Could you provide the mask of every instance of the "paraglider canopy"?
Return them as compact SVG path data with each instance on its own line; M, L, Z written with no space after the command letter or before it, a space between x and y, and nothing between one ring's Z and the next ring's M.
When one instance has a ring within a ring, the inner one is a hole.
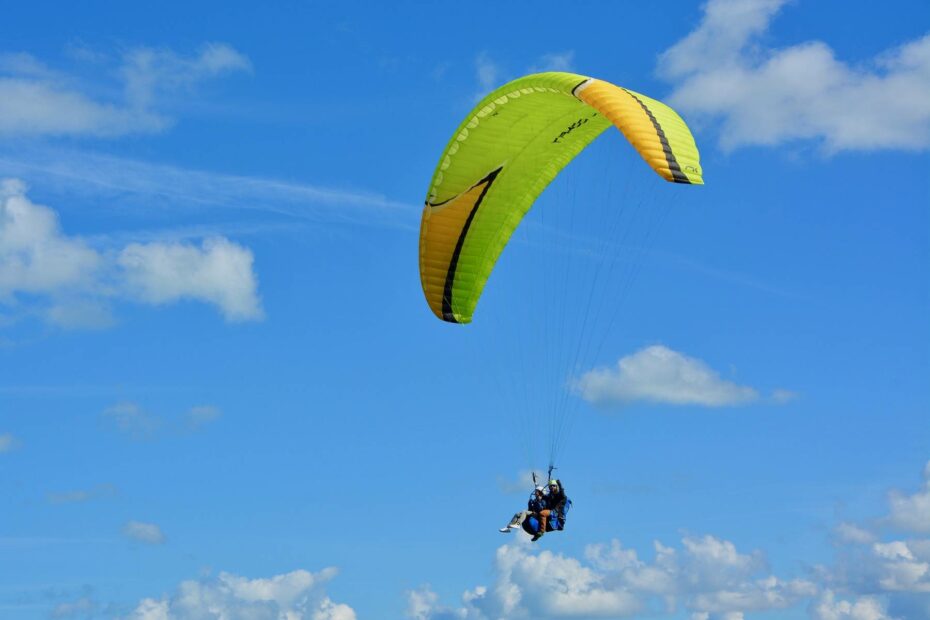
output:
M668 181L686 184L703 184L698 151L688 127L673 109L658 101L602 80L572 73L552 72L529 75L506 84L485 97L467 116L444 149L432 178L421 220L419 262L422 287L431 311L442 320L455 323L469 323L488 277L514 230L541 192L580 151L612 124L619 129L653 170Z

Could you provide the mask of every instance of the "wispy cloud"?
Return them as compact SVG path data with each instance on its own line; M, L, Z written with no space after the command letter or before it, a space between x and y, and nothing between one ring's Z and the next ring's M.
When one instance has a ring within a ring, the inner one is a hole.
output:
M0 154L0 174L22 178L45 187L92 196L99 201L112 200L125 209L135 201L148 209L193 211L215 209L272 214L316 222L364 224L378 226L411 227L419 207L412 204L395 201L376 193L298 183L260 177L233 175L188 169L110 156L91 152L33 148Z
M2 433L0 436L0 454L11 451L17 447L19 442L11 433Z
M487 51L481 51L475 59L475 68L479 91L475 96L476 100L480 99L496 88L517 77L510 74ZM521 74L551 71L574 71L574 50L565 50L567 51L545 53L530 64Z
M685 269L722 281L757 290L774 296L797 299L801 296L796 292L773 285L750 274L743 273L730 268L722 268L701 263L692 259L664 251L655 251L657 258L667 261L678 268Z
M529 69L530 72L547 72L551 71L568 72L574 71L574 51L570 50L564 52L548 53L541 56Z
M211 405L200 405L192 407L180 415L167 416L152 412L134 402L124 401L108 407L101 415L103 422L131 440L148 440L170 436L178 436L191 432L198 431L215 422L222 416L222 412L218 407Z
M25 184L15 179L0 180L0 305L15 305L26 294L48 322L64 327L104 327L112 323L109 304L114 298L156 305L188 299L216 305L228 321L258 320L263 314L258 295L251 251L222 237L206 238L201 243L177 242L131 243L122 248L105 251L94 249L83 238L66 235L60 228L56 211L28 199Z
M122 534L126 537L135 541L153 545L159 545L165 543L165 537L160 527L156 524L130 520L122 527Z
M153 437L163 424L161 418L148 412L135 403L131 402L121 402L107 408L102 414L103 419L112 425L119 432L135 440L148 439Z
M704 118L720 122L720 143L726 150L748 145L776 145L794 140L815 140L827 151L886 149L924 150L930 147L930 34L892 49L859 66L841 61L827 43L813 40L782 48L766 48L761 41L771 21L788 0L711 0L705 5L703 19L696 29L661 55L658 67L660 75L676 85L669 102L693 118Z
M118 495L118 490L114 485L108 484L100 484L88 489L82 489L60 492L50 492L46 494L47 501L52 504L62 504L83 503L100 499L112 498Z
M876 535L868 530L852 523L844 522L840 522L834 529L834 533L840 543L845 544L851 543L860 544L868 544L876 541Z
M129 617L141 620L145 618L194 618L211 617L234 618L276 618L326 620L355 620L356 614L348 604L334 602L325 592L325 585L338 574L335 568L327 568L315 573L304 570L298 570L265 578L252 579L224 572L215 577L181 582L174 594L140 600Z
M226 74L251 70L250 60L229 45L218 43L207 43L196 54L186 56L167 49L138 48L127 50L120 60L118 71L120 96L109 100L95 97L92 93L101 88L101 84L85 84L76 76L70 76L51 69L30 54L21 53L0 55L0 135L15 136L85 136L112 137L130 134L158 132L171 125L174 119L161 109L166 101L178 95L188 95L200 82ZM107 72L96 71L94 75L106 75Z
M586 401L602 405L616 405L640 401L679 405L700 405L709 407L735 405L753 401L759 398L758 392L752 387L742 386L722 378L702 360L690 357L660 345L653 345L620 359L615 368L599 368L587 372L576 381L575 388Z
M530 470L522 470L512 478L507 478L503 476L498 476L497 482L500 489L503 493L512 494L524 493L529 494L533 487L533 472ZM541 483L543 480L543 475L538 475L537 478Z
M84 596L75 600L58 603L53 609L50 616L55 619L72 618L76 617L85 618L94 617L98 610L99 605L94 599L89 596Z
M500 85L499 82L500 69L498 65L490 56L487 52L480 52L475 61L476 76L482 93L487 93Z
M212 423L221 417L222 413L219 408L211 405L194 406L184 414L184 424L191 430L197 430L208 424Z
M229 45L220 43L208 43L203 46L196 55L185 56L164 48L137 48L129 50L124 54L120 70L125 86L126 98L134 108L146 108L157 102L160 97L190 91L196 84L215 77L237 72L251 72L252 66L249 59Z

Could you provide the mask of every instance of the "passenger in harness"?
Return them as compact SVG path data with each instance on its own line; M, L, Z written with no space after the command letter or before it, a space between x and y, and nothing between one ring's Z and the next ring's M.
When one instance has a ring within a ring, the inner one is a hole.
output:
M543 536L547 529L547 525L549 530L561 530L564 525L565 511L568 500L560 481L556 479L551 479L548 485L548 492L545 496L545 507L538 512L540 520L540 526L537 532L532 539L534 542Z

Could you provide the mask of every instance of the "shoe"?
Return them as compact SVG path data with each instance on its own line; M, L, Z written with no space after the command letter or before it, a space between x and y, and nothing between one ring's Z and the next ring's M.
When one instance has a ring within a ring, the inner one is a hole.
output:
M531 542L535 542L540 539L543 535L543 533L542 532L538 532L532 537Z
M511 525L510 527L509 525L499 529L500 532L503 533L509 533L511 530Z

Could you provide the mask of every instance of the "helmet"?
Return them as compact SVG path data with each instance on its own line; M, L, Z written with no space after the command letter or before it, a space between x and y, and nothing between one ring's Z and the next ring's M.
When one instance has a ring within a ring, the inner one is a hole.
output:
M534 487L536 492L543 492L545 491L545 487L541 486Z
M555 479L553 479L548 482L549 486L554 486L558 487L559 485L559 481Z

